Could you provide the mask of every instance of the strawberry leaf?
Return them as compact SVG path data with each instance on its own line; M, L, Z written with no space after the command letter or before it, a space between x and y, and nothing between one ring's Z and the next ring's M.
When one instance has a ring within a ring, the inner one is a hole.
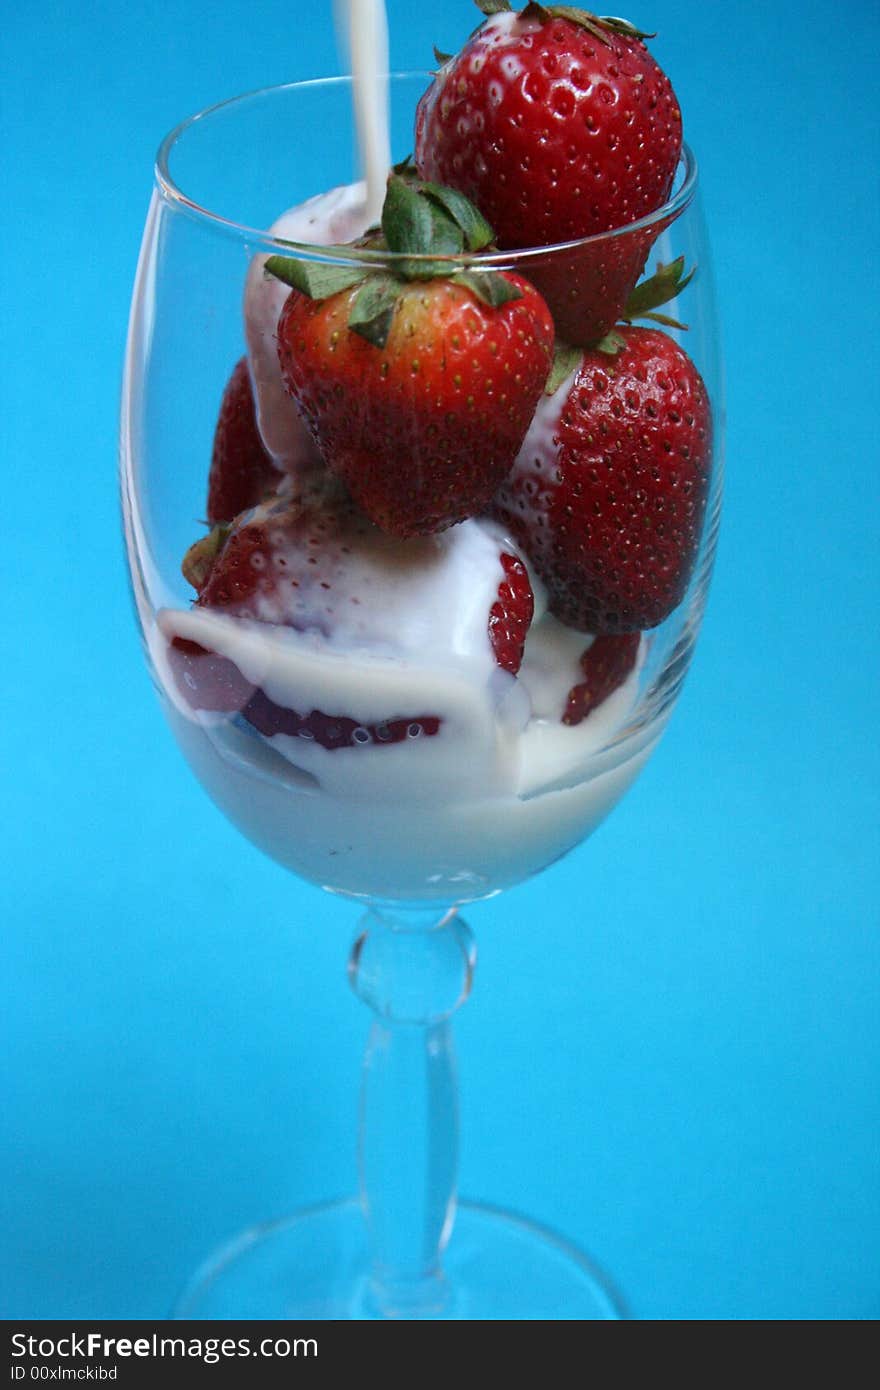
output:
M587 31L595 38L606 46L610 46L608 35L601 21L595 16L590 13L579 8L561 5L536 6L544 11L543 19L558 18L566 19Z
M650 312L673 300L691 282L696 270L694 266L686 276L684 272L685 264L684 256L680 257L668 264L658 263L655 274L635 287L628 298L622 317L627 323L637 318L652 318L669 326L681 327L675 320L658 317Z
M553 364L544 387L544 393L549 396L553 395L577 367L582 359L583 350L557 341L554 350Z
M217 525L206 535L189 547L184 556L181 567L184 578L197 592L201 592L213 568L217 556L222 549L231 529L230 525Z
M508 0L475 0L475 2L482 13L488 17L498 13L510 11L512 7Z
M538 19L544 23L553 18L562 18L584 29L606 46L610 46L609 32L620 36L642 40L655 37L655 35L642 32L628 21L612 17L603 17L597 16L579 7L553 4L545 5L532 1L521 11L522 17Z
M426 254L430 253L433 222L431 207L418 193L409 180L401 175L392 174L388 181L387 190L382 212L381 224L389 249L396 253Z
M454 55L448 54L443 52L435 45L433 45L433 52L435 60L441 67L450 61Z
M543 23L548 21L552 17L549 7L532 0L526 4L520 14L521 18L533 18ZM480 0L475 0L478 4Z
M642 31L625 19L607 16L602 16L598 20L603 26L622 36L643 40L656 38L656 32L650 33Z
M274 255L268 258L263 271L305 294L313 300L321 300L336 294L363 279L366 273L364 267L336 265Z
M464 285L483 303L491 308L497 308L507 303L522 297L522 291L500 272L488 272L460 271L453 276L454 283Z
M382 227L388 247L393 252L412 255L453 254L464 249L464 236L454 219L445 209L423 195L417 184L405 177L393 175L389 180L382 216Z
M348 320L348 327L376 347L383 348L386 343L401 287L400 282L390 275L381 273L368 277L355 297Z
M645 312L639 316L641 320L648 320L679 331L688 331L688 325L668 316L654 312Z
M389 250L403 256L454 256L464 251L464 232L442 205L423 195L415 184L405 177L391 174L382 213L382 227ZM399 272L406 279L430 279L448 272L448 265L428 260L403 262Z
M615 356L626 347L626 340L615 329L611 329L595 346L595 350L603 353L609 356Z
M463 234L465 246L472 251L483 249L494 240L494 230L473 203L458 191L440 184L427 182L419 185L420 191L433 201L440 204L444 211L450 215Z

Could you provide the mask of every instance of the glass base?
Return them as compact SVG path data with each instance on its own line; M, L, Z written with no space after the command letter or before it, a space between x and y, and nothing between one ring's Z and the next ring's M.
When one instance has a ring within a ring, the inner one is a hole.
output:
M511 1213L482 1205L460 1203L444 1263L444 1278L421 1292L419 1306L383 1306L370 1280L367 1235L359 1202L354 1199L308 1209L282 1221L253 1228L208 1260L185 1291L171 1315L176 1319L328 1320L425 1319L482 1320L618 1320L626 1316L619 1299L601 1273L582 1254L548 1230Z

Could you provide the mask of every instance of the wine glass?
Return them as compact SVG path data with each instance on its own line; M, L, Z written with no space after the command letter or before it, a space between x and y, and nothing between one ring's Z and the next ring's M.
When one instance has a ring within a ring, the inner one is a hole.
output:
M339 1318L591 1319L622 1316L605 1277L562 1239L513 1214L456 1201L457 1106L451 1016L470 993L476 954L461 906L501 892L545 868L590 834L642 769L665 724L684 680L706 600L720 508L720 363L708 249L697 197L696 163L687 149L669 203L638 224L564 247L468 256L470 268L512 268L551 295L555 286L613 274L623 264L632 280L648 258L669 265L681 256L697 273L675 306L688 330L668 329L700 368L714 412L714 451L701 540L686 595L670 617L639 639L637 660L622 683L576 731L529 725L531 752L518 763L517 779L497 775L497 729L483 726L451 675L449 699L462 699L470 758L428 758L418 721L357 765L357 749L316 763L290 754L291 737L263 730L247 700L261 678L268 689L277 642L290 641L267 626L244 635L265 678L251 672L249 693L223 710L199 708L187 699L186 671L170 659L175 639L205 641L205 624L237 621L193 610L180 559L204 528L205 485L221 390L246 343L244 285L263 280L267 254L326 264L393 260L388 252L329 250L267 230L284 210L355 179L349 78L283 85L230 100L179 125L160 146L132 305L122 400L121 478L129 573L149 666L170 725L187 762L235 826L281 864L325 890L360 901L363 913L347 969L357 995L375 1012L364 1063L359 1155L361 1195L252 1230L207 1263L180 1300L181 1318ZM394 151L410 150L411 118L427 74L398 75L390 81ZM304 681L370 682L375 671L340 655L312 653ZM383 676L405 701L406 677L390 663ZM296 132L320 132L311 151Z

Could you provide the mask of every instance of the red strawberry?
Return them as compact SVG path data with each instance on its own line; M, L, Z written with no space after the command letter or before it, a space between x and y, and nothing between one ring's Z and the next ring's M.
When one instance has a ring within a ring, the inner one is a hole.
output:
M219 527L189 550L183 572L198 591L196 606L300 630L314 640L331 640L337 650L394 650L396 642L410 648L433 639L441 653L445 641L452 650L479 637L467 624L481 624L497 665L515 674L521 662L525 638L534 608L527 571L519 558L499 549L492 530L477 522L442 537L403 542L387 537L362 516L332 479L322 485L312 483L238 518L231 528ZM394 741L437 732L441 721L433 714L394 713L383 725L360 724L348 716L314 710L286 710L247 680L231 660L187 638L175 637L171 644L171 659L180 691L192 707L223 712L238 711L262 733L287 733L313 739L329 748ZM432 633L429 625L442 617L436 602L428 618L418 610L418 594L428 592L438 577L450 576L449 631ZM473 585L486 587L486 607L463 617L456 582L470 591ZM456 551L464 554L464 579L457 579Z
M562 718L564 724L572 726L579 724L621 685L635 665L641 639L638 632L624 634L598 636L580 658L580 664L585 680L571 688Z
M631 224L660 208L669 195L681 148L681 113L670 82L644 46L642 34L623 21L601 19L571 7L530 4L519 14L476 0L489 17L454 58L446 61L418 105L414 156L421 176L457 188L476 204L494 227L499 247L553 246ZM615 322L661 228L656 226L531 263L528 273L547 299L562 338L580 344L596 343Z
M548 589L550 609L567 624L592 633L622 633L648 629L662 622L682 600L696 559L708 491L711 454L711 413L705 387L693 363L668 334L655 329L623 328L618 331L621 349L615 357L597 349L584 353L572 381L541 405L511 473L493 502L493 510L518 540Z
M485 245L492 231L461 196L392 176L382 220L386 243L397 256L392 271L343 271L335 280L295 260L273 256L266 268L295 286L280 316L277 334L282 375L330 470L342 479L361 508L383 530L402 538L435 533L483 510L511 466L528 427L550 367L554 328L544 301L527 281L514 274L450 272L449 262L427 259Z
M282 478L263 445L256 422L254 400L247 359L243 357L236 365L224 391L215 432L208 486L207 518L210 525L230 521L241 512L256 505L275 491Z
M353 592L357 581L349 576L351 551L371 539L376 530L356 509L338 481L325 473L288 486L281 495L239 516L231 526L218 527L189 549L183 563L184 575L197 591L196 606L327 635L339 624L351 620L347 607L358 595Z
M506 577L499 585L497 599L490 610L488 626L490 639L497 664L515 676L522 662L525 641L534 613L534 597L526 568L522 561L507 552L501 552L500 559Z
M443 279L407 286L401 290L384 349L371 344L346 326L358 291L352 288L318 304L294 289L278 324L279 355L284 379L314 434L328 466L342 478L365 513L387 532L402 537L435 533L483 510L510 468L527 429L549 369L553 329L543 301L526 281L511 275L503 278L522 295L498 309L487 308L465 287Z
M329 715L317 709L303 715L276 703L260 688L247 681L234 663L190 640L175 636L169 647L169 657L179 689L192 708L216 712L239 713L245 721L268 738L280 733L313 741L330 750L347 747L360 747L376 743L397 743L422 736L433 737L439 730L442 721L432 715L390 720L382 724L361 724L345 715Z

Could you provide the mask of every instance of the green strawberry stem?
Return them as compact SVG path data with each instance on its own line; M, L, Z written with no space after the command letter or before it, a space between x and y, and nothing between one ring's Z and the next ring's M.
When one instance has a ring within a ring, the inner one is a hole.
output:
M463 234L465 246L469 251L479 251L489 246L494 241L494 232L491 226L473 203L457 190L431 182L420 182L417 186L419 191L441 207L455 222Z
M382 227L389 250L405 254L421 255L442 254L459 254L466 250L477 251L489 246L494 238L493 229L475 206L462 193L447 187L418 179L412 166L406 163L391 173L382 214ZM413 278L432 278L423 274Z
M366 277L353 302L348 321L349 328L376 346L384 348L400 292L400 282L392 275L379 272Z
M604 45L609 46L608 32L639 40L656 37L655 34L642 31L628 21L614 17L603 17L597 16L579 7L564 5L546 5L530 0L520 12L521 17L538 19L545 22L554 18L563 18L585 29ZM513 11L509 0L474 0L478 8L487 18L499 13Z
M685 275L685 257L681 256L666 264L659 262L655 274L637 285L629 296L620 320L629 325L635 320L647 320L683 332L688 331L688 325L670 316L654 312L658 307L674 299L691 281L696 271L696 265ZM626 346L625 341L619 332L612 328L596 346L596 350L614 356Z
M615 356L626 347L626 341L618 331L612 328L595 346L595 350L603 353L609 356Z
M635 287L628 298L622 317L626 323L638 318L650 318L669 326L683 329L687 326L665 316L651 312L674 299L691 281L696 271L696 265L685 275L685 261L682 255L672 262L665 264L658 262L655 274Z
M620 322L629 325L635 319L648 320L679 331L687 331L687 325L669 316L654 312L657 308L675 298L692 280L696 272L696 265L685 275L685 257L681 256L666 264L659 262L655 274L637 285L629 296ZM553 395L577 366L583 354L583 349L570 346L558 338L554 350L554 359L544 390L546 395ZM625 348L626 342L617 329L613 328L595 345L595 349L612 357Z
M348 288L363 278L366 272L363 266L349 265L335 265L276 255L267 258L264 267L265 272L307 295L310 299L321 300ZM352 249L347 247L334 248L344 252Z
M419 179L409 158L394 168L388 180L381 225L384 246L395 258L393 266L336 265L275 255L267 258L264 271L312 299L321 300L359 285L360 289L353 299L347 326L376 347L385 347L402 286L411 281L445 278L462 285L491 309L521 297L521 292L504 274L450 265L450 259L482 250L493 243L494 231L473 203L456 190ZM344 253L355 251L356 247L344 246L331 249Z
M502 274L495 272L487 272L463 270L456 273L453 278L456 284L464 284L486 307L495 308L522 297L522 292Z
M400 255L424 258L432 255L453 256L464 252L464 232L440 204L422 195L410 179L393 174L389 177L386 196L382 211L382 228L389 251ZM400 272L406 279L432 279L443 272L434 261L421 259L400 265Z
M227 523L215 526L206 536L201 538L189 547L184 556L181 566L183 576L191 586L200 592L210 574L217 556L224 545L231 528Z
M583 355L583 349L570 346L557 339L554 350L553 362L544 389L544 393L549 396L553 395L579 364Z

